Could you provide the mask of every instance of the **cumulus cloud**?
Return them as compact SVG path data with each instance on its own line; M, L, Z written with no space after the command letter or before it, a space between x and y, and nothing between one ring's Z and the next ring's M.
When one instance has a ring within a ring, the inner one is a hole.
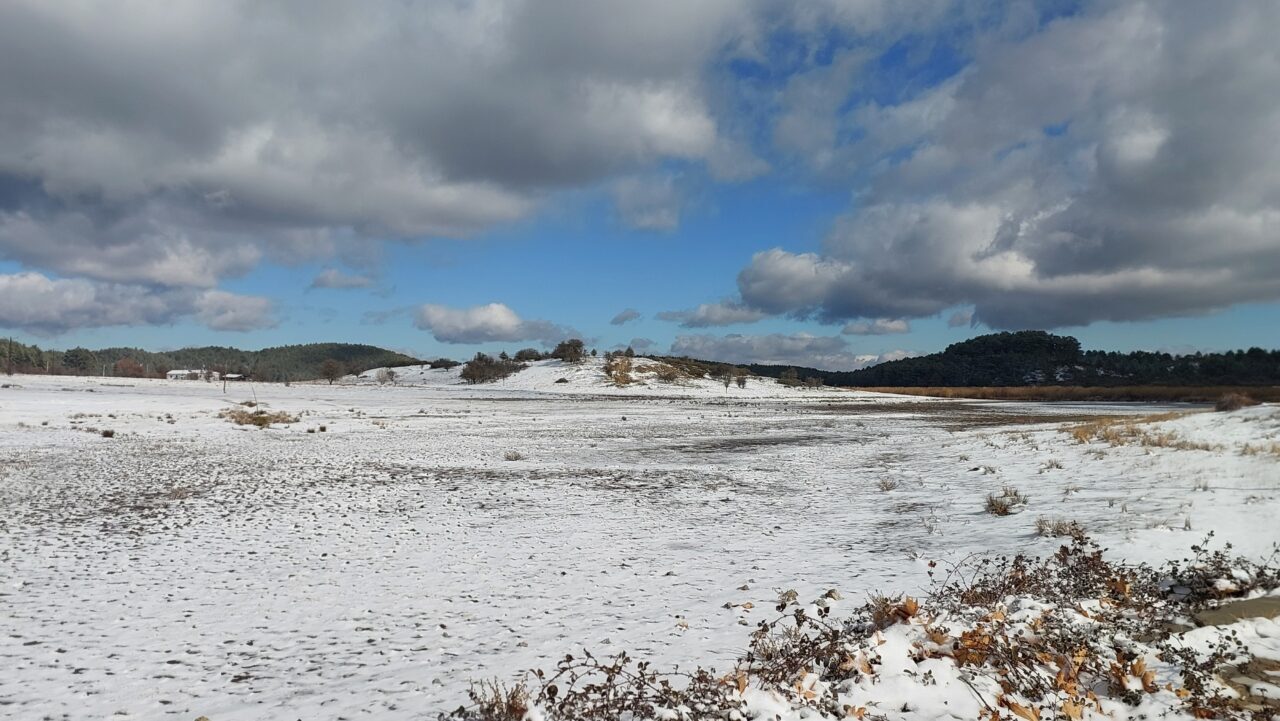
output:
M741 297L754 308L836 321L872 317L912 318L933 315L957 305L973 306L972 320L997 328L1048 327L1206 313L1238 303L1280 299L1280 147L1273 139L1280 118L1280 65L1269 29L1280 23L1280 6L1265 3L1213 6L1153 1L1085 4L1079 13L1027 31L1009 32L1004 26L977 39L972 63L956 76L895 103L881 105L872 100L833 106L835 131L820 134L821 148L795 148L811 155L825 153L827 166L870 169L854 182L859 206L836 224L820 253L797 254L775 249L757 255L738 277Z
M610 321L611 325L619 326L638 319L642 317L640 313L635 309L631 308L627 308L615 315Z
M624 348L630 346L634 351L641 352L646 351L652 348L656 345L655 341L642 337L631 338L629 343Z
M717 303L702 304L691 310L681 311L661 311L655 316L660 320L674 322L685 328L698 328L722 326L738 324L753 323L769 316L769 314L734 301L722 301Z
M415 324L418 328L430 331L437 340L447 343L468 344L537 340L549 345L578 335L575 331L546 321L521 319L512 309L500 302L468 308L455 308L431 304L424 305L416 310Z
M373 286L375 282L371 276L345 273L337 269L330 268L322 271L312 280L309 288L342 289L354 289L367 288Z
M821 336L804 333L790 334L745 335L739 334L716 336L705 334L677 336L670 349L671 355L733 363L753 363L775 365L792 365L817 368L825 370L853 370L898 357L905 351L894 351L886 355L857 354L850 351L846 340L838 336Z
M195 301L196 318L213 330L244 331L273 327L276 323L271 316L272 303L268 298L249 296L244 296L216 290L201 293Z
M910 325L905 319L886 319L882 318L871 321L861 321L847 324L842 330L843 335L878 335L901 334L910 332Z
M81 279L56 279L32 272L0 275L0 327L19 329L41 335L54 335L74 329L152 324L170 324L192 317L213 330L244 331L274 326L271 300L260 297L239 295L216 290L202 291L183 289L158 290L145 286L98 282Z
M376 3L358 8L329 3L238 4L213 0L129 8L130 23L120 24L117 9L93 4L62 5L21 0L0 5L0 97L0 257L38 268L112 282L214 287L219 278L242 273L265 259L332 258L342 245L370 239L463 236L526 216L552 192L646 173L666 160L706 165L716 177L748 177L759 164L747 146L720 127L707 79L706 65L752 27L752 11L730 2L577 3L492 0L459 4ZM645 189L620 187L625 214L641 227L670 228L672 189L660 182ZM325 53L313 52L316 37L325 37Z

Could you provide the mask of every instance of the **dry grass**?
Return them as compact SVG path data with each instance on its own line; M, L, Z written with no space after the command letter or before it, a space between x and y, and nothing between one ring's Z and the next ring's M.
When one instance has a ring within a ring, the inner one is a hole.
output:
M1182 417L1184 413L1170 412L1139 417L1121 418L1105 418L1062 429L1078 443L1104 442L1113 447L1131 445L1146 447L1170 448L1177 450L1214 450L1214 446L1208 443L1188 441L1172 431L1164 431L1147 428L1149 424L1167 421Z
M673 383L689 379L695 377L677 367L663 363L649 363L636 366L635 371L639 373L653 374L656 379L662 382Z
M251 411L241 408L232 408L222 412L218 415L237 425L252 425L261 428L266 428L274 424L288 424L297 422L298 418L283 411L277 411L273 412L260 409Z
M899 480L887 478L883 478L878 481L877 486L882 492L889 492L898 489L901 485Z
M1280 457L1280 442L1271 442L1273 443L1255 445L1247 443L1241 447L1240 454L1244 456L1272 455Z
M1058 386L964 387L875 387L857 388L853 390L920 396L988 400L1041 401L1118 401L1215 403L1224 396L1231 394L1243 395L1258 402L1280 402L1280 386L1116 386L1112 387Z
M504 455L504 460L513 462L516 461L520 461L525 459L525 456L521 453L517 451L507 451Z
M1026 506L1030 499L1015 488L1005 486L999 494L993 493L987 496L984 505L986 512L996 516L1007 516L1013 514L1019 506Z
M616 356L603 365L603 371L616 386L625 386L634 383L635 379L632 375L632 359L625 356Z
M1084 528L1074 520L1062 519L1053 519L1041 517L1035 521L1035 528L1037 535L1044 537L1071 537L1084 533Z
M1259 401L1255 400L1250 396L1242 393L1234 392L1223 394L1216 402L1215 405L1215 410L1221 412L1227 412L1239 410L1249 406L1258 405Z

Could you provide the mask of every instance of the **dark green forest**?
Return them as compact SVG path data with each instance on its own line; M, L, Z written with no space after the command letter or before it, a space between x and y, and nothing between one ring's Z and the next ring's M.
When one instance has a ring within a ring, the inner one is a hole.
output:
M75 348L64 351L42 349L37 346L5 341L0 346L0 361L7 372L138 377L160 377L172 369L201 369L226 373L239 373L255 380L271 382L322 378L322 365L329 360L336 361L346 373L358 373L371 368L412 365L422 362L400 353L368 345L336 343L323 343L282 346L249 351L228 347L211 346L156 352L133 348L107 348L94 350Z
M954 344L937 353L883 363L864 369L845 373L806 368L794 368L801 378L818 377L827 385L855 387L914 387L1035 386L1042 385L1087 386L1177 385L1192 386L1223 385L1280 385L1280 351L1255 348L1217 353L1198 353L1183 355L1143 351L1125 353L1082 349L1077 338L1038 331L990 333ZM779 377L793 368L788 366L743 365L756 375Z

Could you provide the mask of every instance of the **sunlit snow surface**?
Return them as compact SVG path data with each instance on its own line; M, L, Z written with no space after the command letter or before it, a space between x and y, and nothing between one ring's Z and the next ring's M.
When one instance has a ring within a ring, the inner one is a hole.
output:
M498 385L459 386L456 371L400 370L399 385L263 385L13 376L0 397L0 719L239 719L422 718L460 703L469 678L512 676L586 646L599 654L625 650L663 664L730 666L759 617L786 588L809 599L834 586L854 603L873 590L920 592L928 562L982 551L1049 553L1057 544L1032 532L1037 516L1076 520L1120 558L1151 561L1182 555L1210 529L1245 553L1264 554L1280 537L1280 457L1241 449L1280 442L1280 409L1269 405L1231 413L1196 413L1155 426L1219 448L1209 451L1077 443L1060 430L1068 419L1091 414L1144 414L1170 407L935 401L832 390L796 391L759 378L732 390L712 381L611 389L594 361L577 368L544 361ZM271 409L303 414L298 423L263 430L234 426L217 413L255 398ZM1032 497L1025 512L999 519L983 513L982 498L1008 484ZM882 478L900 481L896 491L879 490Z

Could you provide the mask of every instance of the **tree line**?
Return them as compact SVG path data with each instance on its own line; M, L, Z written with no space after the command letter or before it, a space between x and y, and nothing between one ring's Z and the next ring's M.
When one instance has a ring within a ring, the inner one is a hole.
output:
M260 381L274 382L323 378L337 367L343 374L358 373L377 367L395 367L418 364L423 362L404 354L369 345L337 343L320 343L282 346L249 351L228 347L210 346L158 352L126 347L117 347L92 350L80 347L64 350L52 350L5 340L0 342L0 365L6 373L34 373L68 375L97 375L140 378L145 377L163 377L169 370L184 369L216 371L220 374L238 373Z

